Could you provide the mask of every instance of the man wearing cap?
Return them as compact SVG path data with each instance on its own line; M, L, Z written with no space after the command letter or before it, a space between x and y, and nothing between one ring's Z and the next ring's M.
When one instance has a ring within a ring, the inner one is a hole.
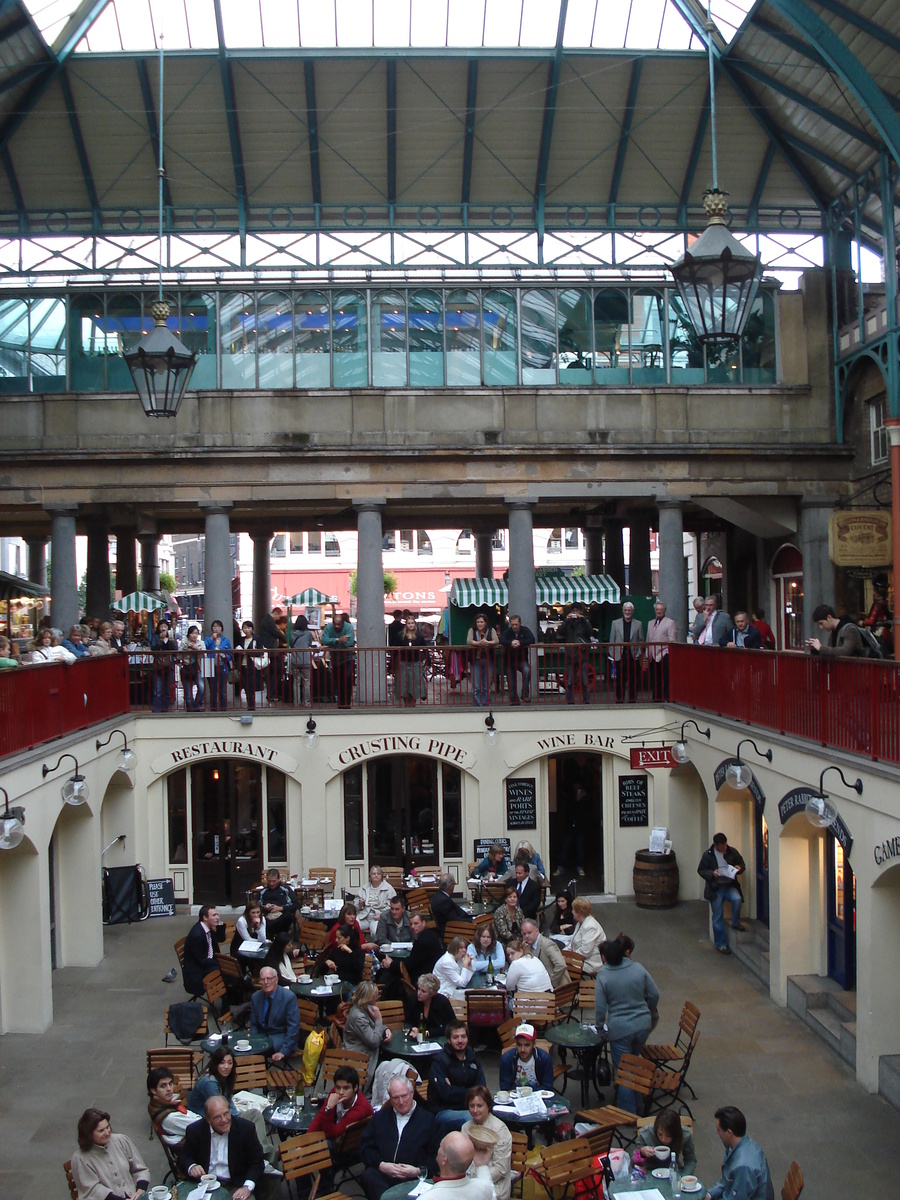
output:
M533 1025L523 1023L515 1031L515 1047L501 1055L499 1078L501 1089L508 1090L520 1086L530 1086L534 1088L553 1090L554 1085L553 1064L550 1054L536 1046L536 1033Z

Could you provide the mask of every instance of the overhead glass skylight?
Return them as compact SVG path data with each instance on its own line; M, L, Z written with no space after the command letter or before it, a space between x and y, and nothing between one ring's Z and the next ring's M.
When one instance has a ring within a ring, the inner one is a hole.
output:
M225 45L230 49L425 48L549 49L556 44L561 0L219 0ZM166 49L210 49L218 46L214 0L109 0L77 47L80 53L158 50L161 35ZM673 0L569 0L563 39L565 49L703 50L703 42ZM75 0L23 0L48 43L60 34L72 12L80 7ZM711 14L724 40L730 43L754 0L712 0ZM695 6L699 15L706 4Z

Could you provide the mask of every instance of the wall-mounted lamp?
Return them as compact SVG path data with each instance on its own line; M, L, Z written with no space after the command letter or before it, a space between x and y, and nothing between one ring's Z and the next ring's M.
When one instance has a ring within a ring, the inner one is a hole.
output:
M485 736L489 744L493 745L498 735L498 731L495 726L495 720L491 709L484 721L485 727Z
M8 794L4 788L0 787L5 799L5 809L0 821L0 850L14 849L23 840L24 834L25 813L22 807L10 807Z
M741 747L746 744L750 744L758 755L771 763L773 758L771 747L762 752L752 739L746 738L739 741L735 756L736 761L730 764L726 770L725 779L729 786L736 790L742 790L748 787L753 780L753 772L741 759Z
M685 730L689 725L694 727L700 735L709 740L711 735L711 728L702 729L695 720L690 719L682 723L680 735L678 740L672 748L672 756L677 763L684 764L691 761L690 751L685 739Z
M89 797L89 789L84 777L79 773L78 762L74 755L66 753L61 756L52 768L44 764L42 768L42 774L44 778L49 774L57 770L64 759L69 758L75 763L75 772L63 785L61 790L63 799L68 805L77 806L86 802Z
M123 746L118 755L116 762L116 769L128 772L133 771L137 764L137 754L129 748L124 730L114 729L105 740L96 739L96 750L108 745L117 733L123 737Z
M848 781L840 768L834 765L829 765L823 770L820 776L818 791L818 795L811 796L806 805L805 812L808 821L815 826L821 828L827 828L833 826L837 820L837 809L829 800L823 789L823 780L828 771L836 771L846 787L855 790L859 796L863 791L863 783L859 777L853 782Z
M306 724L306 736L307 746L311 749L315 746L318 740L317 725L311 713Z

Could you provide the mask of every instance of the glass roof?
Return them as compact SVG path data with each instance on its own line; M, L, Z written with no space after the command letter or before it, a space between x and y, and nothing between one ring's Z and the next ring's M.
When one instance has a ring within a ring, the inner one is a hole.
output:
M220 0L225 45L230 49L425 48L546 48L555 45L561 0ZM217 48L214 0L109 0L77 47L79 53L158 50L160 35L167 50ZM702 50L703 46L672 0L569 0L564 35L565 48ZM60 35L70 14L80 7L77 0L22 0L49 45ZM754 0L711 0L711 14L724 40L730 43Z

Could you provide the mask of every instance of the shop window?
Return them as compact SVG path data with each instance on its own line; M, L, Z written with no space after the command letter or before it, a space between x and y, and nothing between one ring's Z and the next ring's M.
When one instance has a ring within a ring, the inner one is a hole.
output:
M362 772L361 765L344 772L343 779L344 824L345 859L364 859L363 823Z
M629 299L625 292L614 289L601 289L595 293L593 304L594 363L596 383L601 384L627 383L629 379L627 348L630 316ZM627 351L622 355L623 344Z
M565 545L566 549L579 549L579 529L577 528L567 528L565 531Z
M503 551L506 547L505 530L495 530L492 535L491 544L493 550Z
M557 341L556 334L556 309L554 293L548 290L530 290L522 296L521 316L522 384L554 386L556 382Z
M285 534L276 534L271 544L270 557L285 557Z
M461 773L459 769L444 763L442 767L444 853L447 858L461 857L463 853L462 826Z
M409 359L410 385L421 387L442 387L444 382L443 334L443 316L441 295L435 291L413 291L409 297Z
M559 381L562 386L588 384L592 382L592 304L590 292L577 289L568 289L557 293L557 309L559 356Z
M186 787L187 771L181 770L168 776L167 785L168 860L170 864L186 864L188 860L187 849L187 816Z
M373 353L373 386L407 386L407 320L405 294L399 291L391 290L373 293L372 299Z
M396 530L389 530L384 535L382 541L382 551L393 552L396 550Z
M322 536L321 532L316 531L307 533L307 554L322 554Z
M562 550L562 531L559 527L552 530L547 542L547 553L551 555L561 554Z
M220 325L219 336L221 356L222 388L251 389L256 386L256 345L257 335L254 299L252 295L240 293L222 293L220 303Z
M474 538L470 529L463 529L458 536L456 544L456 552L457 556L470 556L474 555Z
M889 461L889 440L887 431L885 427L885 407L883 398L878 398L869 405L871 456L872 465L880 465Z
M418 530L416 534L417 542L417 553L421 556L431 556L433 553L433 548L431 540L428 534L425 530Z
M259 378L259 387L278 389L293 387L293 317L290 297L285 293L273 292L259 296L257 306L257 343Z
M199 356L192 375L190 383L191 390L212 389L217 386L216 365L216 300L214 295L199 293L181 295L180 300L178 336L185 346Z
M325 538L325 557L336 557L340 556L340 544L335 534L331 533L326 533Z
M628 354L631 365L632 378L635 383L664 383L666 379L664 315L663 294L649 289L633 292L631 322L628 328Z
M399 532L400 548L401 552L411 553L413 550L413 530L409 529L405 530L401 529Z
M281 772L267 767L266 773L267 785L267 855L269 863L287 864L286 809L286 776Z
M303 531L289 533L289 550L290 554L303 554Z

